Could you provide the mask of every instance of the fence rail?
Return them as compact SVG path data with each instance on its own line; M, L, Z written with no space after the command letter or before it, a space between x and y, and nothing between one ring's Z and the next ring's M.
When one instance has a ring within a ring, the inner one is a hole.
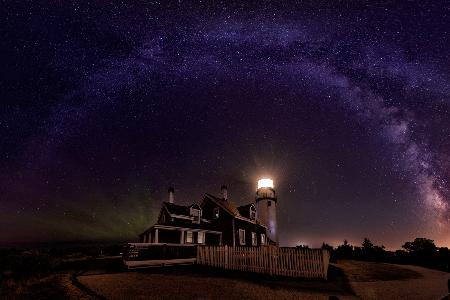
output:
M227 269L244 271L284 276L327 279L327 275L330 255L327 250L315 249L281 248L273 246L253 247L204 246L199 246L197 253L197 263L200 264Z

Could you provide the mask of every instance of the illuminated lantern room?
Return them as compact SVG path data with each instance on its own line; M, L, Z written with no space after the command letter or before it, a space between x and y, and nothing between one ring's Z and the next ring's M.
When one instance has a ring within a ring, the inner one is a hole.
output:
M274 188L273 181L272 179L265 178L263 179L258 180L258 189L263 188L272 188L272 189Z

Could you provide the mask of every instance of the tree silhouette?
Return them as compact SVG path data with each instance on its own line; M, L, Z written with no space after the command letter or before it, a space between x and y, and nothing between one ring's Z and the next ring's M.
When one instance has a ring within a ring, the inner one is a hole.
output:
M346 259L353 258L353 246L349 244L347 240L344 240L343 244L338 246L335 251L336 258L344 258Z
M374 246L374 245L368 238L364 238L362 245L364 251L369 252L373 250Z
M332 252L334 248L330 245L324 242L323 243L321 248L325 250L327 250L331 253Z
M437 252L437 248L433 240L428 239L424 238L414 238L416 239L412 242L407 242L401 247L403 248L409 253L413 255L422 256L429 256L434 254Z

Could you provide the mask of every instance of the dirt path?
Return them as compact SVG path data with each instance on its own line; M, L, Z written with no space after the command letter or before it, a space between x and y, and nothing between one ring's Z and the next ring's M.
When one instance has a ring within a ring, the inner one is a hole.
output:
M343 261L338 264L344 271L349 280L349 283L356 295L363 299L387 299L436 300L440 299L447 294L447 280L450 279L450 273L442 272L415 266L403 266L388 264L374 263L351 261Z

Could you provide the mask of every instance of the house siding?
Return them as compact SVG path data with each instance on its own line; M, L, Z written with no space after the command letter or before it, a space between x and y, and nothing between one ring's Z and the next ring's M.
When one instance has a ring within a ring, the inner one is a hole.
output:
M211 225L214 230L222 232L222 242L224 245L233 246L233 234L235 239L235 245L238 246L240 245L239 240L239 229L245 230L245 241L247 246L252 246L252 241L251 232L255 232L257 235L257 246L261 245L261 234L266 234L266 228L258 224L236 218L233 217L230 213L226 211L212 200L208 199L203 204L202 208L204 213L204 217L211 220ZM219 207L219 219L213 219L213 212L215 207ZM234 233L233 230L233 219L234 221Z
M203 203L202 209L204 213L204 217L209 220L211 220L210 228L213 230L222 232L222 244L225 245L232 246L233 244L232 223L233 217L226 211L221 207L211 200L209 199ZM218 207L219 209L219 218L214 220L213 216L213 210Z
M261 246L261 234L266 234L266 230L265 227L238 219L235 219L235 228L236 246L239 246L239 229L241 229L245 230L245 246L252 246L252 239L251 232L255 232L257 235L257 246Z

